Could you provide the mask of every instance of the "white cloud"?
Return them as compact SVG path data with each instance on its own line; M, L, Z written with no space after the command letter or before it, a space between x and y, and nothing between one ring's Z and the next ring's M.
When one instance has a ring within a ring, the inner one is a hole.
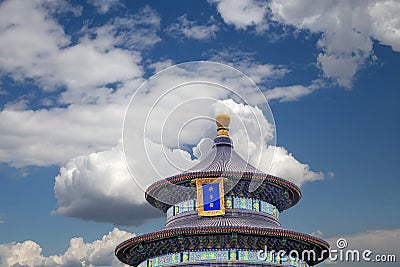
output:
M322 34L318 42L318 46L322 51L318 56L317 61L327 78L331 78L337 81L339 85L348 88L352 87L354 76L363 64L371 57L373 57L373 40L390 46L396 51L400 51L400 19L398 15L400 11L400 2L392 0L368 0L345 1L271 0L269 6L272 13L272 19L284 24L289 25L301 30L308 30L314 33Z
M25 97L23 96L13 101L10 101L4 104L3 108L6 109L14 110L16 111L20 111L24 110L28 108L29 100Z
M172 130L164 129L171 132L161 144L156 140L155 136L147 135L144 141L140 136L141 128L135 123L135 131L129 133L125 146L130 168L135 180L130 176L124 161L121 142L115 148L102 152L92 153L87 156L81 156L71 159L65 166L61 168L54 187L55 193L58 203L58 209L54 212L61 215L89 220L108 222L121 225L138 225L151 218L162 216L162 213L146 204L144 197L144 191L152 183L163 178L176 174L193 166L198 160L192 160L188 152L175 146ZM228 112L231 116L230 134L236 150L244 159L265 172L282 177L300 185L308 181L321 180L324 176L322 172L318 173L311 171L309 165L300 162L284 148L267 144L273 142L275 135L273 125L266 120L262 111L258 108L236 103L230 100L216 102L203 110L212 117L219 113ZM200 147L203 154L209 152L205 149L203 135L213 139L216 134L215 123L209 121L205 123L193 123L185 130L181 132L180 145L195 145L192 152L199 157ZM188 110L184 114L189 118L197 117L191 104L192 111ZM174 118L173 126L179 129L179 118ZM157 122L159 125L163 111L159 111ZM156 131L157 126L151 126L152 132Z
M49 11L35 1L16 1L4 1L0 6L0 68L3 73L9 74L16 80L22 81L26 79L31 79L47 90L54 90L66 87L67 91L61 99L62 103L74 103L78 100L85 100L84 94L91 94L101 90L109 84L118 83L123 83L142 76L143 72L140 66L141 57L138 50L151 47L161 40L156 33L160 24L160 19L156 12L147 6L130 16L114 18L104 25L93 29L82 29L84 34L76 44L71 44L70 37L66 35L62 27L50 16Z
M0 113L0 138L2 141L0 147L0 161L9 163L14 166L25 166L29 165L46 166L54 164L64 164L67 160L80 154L86 154L92 151L96 151L114 146L121 135L121 127L126 103L120 104L116 103L112 104L82 105L71 105L66 108L41 109L36 111L30 110L17 110L3 109Z
M283 147L276 147L274 148L268 148L270 149L274 149L274 157L272 167L270 170L270 173L277 176L282 177L300 186L306 182L311 181L321 180L324 178L324 174L321 172L314 172L310 170L310 165L306 164L300 162L290 153ZM267 155L268 155L268 152L263 152Z
M258 1L254 0L239 1L221 0L209 0L209 2L215 4L225 23L232 24L238 29L246 29L251 26L257 26L260 32L264 32L270 22L278 22L285 26L289 25L298 30L306 30L321 36L316 47L321 51L317 57L317 64L322 70L325 77L334 81L339 85L346 88L351 88L357 71L367 62L375 59L373 51L373 41L375 40L382 44L391 46L394 51L400 51L400 19L398 15L400 11L400 2L395 0L370 0L336 1L285 0Z
M71 4L68 0L35 0L39 3L52 14L63 14L68 13L68 15L71 14L75 16L81 16L82 14L82 9L84 9L80 6L75 6Z
M276 87L265 92L265 95L268 100L273 100L277 99L281 102L285 102L292 101L296 100L304 96L311 94L313 92L313 88L307 87L300 85L294 85L292 86L280 87Z
M96 36L96 39L105 40L106 44L111 42L112 45L132 50L139 50L150 49L157 43L161 41L161 39L157 34L160 27L161 19L155 10L148 6L146 6L134 14L121 17L117 17L110 19L110 21L103 26L92 29L88 29L87 33Z
M117 144L120 137L123 115L131 94L141 84L143 72L140 64L140 53L119 46L123 39L119 37L131 20L113 20L101 27L94 29L84 29L84 34L76 44L72 44L60 25L50 17L46 10L39 5L16 0L4 2L0 5L0 27L6 29L0 33L0 40L4 40L10 46L0 51L0 69L18 79L32 79L48 90L63 86L65 90L54 103L66 106L29 110L29 105L10 105L0 110L0 161L20 167L30 165L46 166L54 164L63 165L54 187L58 207L55 213L76 218L122 224L139 224L152 217L159 216L158 211L145 204L142 190L133 183L122 160L122 146ZM209 64L203 63L194 68L182 66L163 73L160 79L149 81L151 86L139 94L133 105L136 109L126 121L131 123L132 131L125 135L124 146L132 151L126 155L134 176L144 188L154 181L188 168L193 164L189 153L181 147L197 145L208 134L212 139L215 134L214 124L210 127L207 120L200 120L180 129L187 122L197 116L208 116L212 106L218 100L243 97L252 106L264 104L263 96L250 80L229 67L211 68ZM246 144L235 140L236 136L246 136L245 129L239 128L232 136L237 144L238 151L244 155L259 148L267 149L267 156L271 161L271 150L265 147L266 141L276 138L269 130L260 135L252 132L252 140ZM299 183L315 179L308 166L298 162L285 150L281 150L280 155L291 167L283 175L297 176ZM237 61L249 70L256 81L262 81L265 76L284 75L286 69L264 64L254 67L251 60ZM231 102L225 102L246 121L251 129L255 124L250 114L258 114L258 118L268 130L266 119L259 110ZM160 18L147 6L137 18L138 25L153 25L153 31L157 30ZM210 84L192 84L178 88L170 94L162 94L177 85L199 80L206 81ZM217 84L221 84L235 90L237 94L221 87ZM261 156L254 154L251 159L257 163ZM31 34L32 41L25 39L25 34ZM280 175L279 163L274 170ZM108 83L117 83L115 87L108 87ZM177 165L172 167L168 160ZM161 101L154 105L161 95ZM139 219L137 213L144 214Z
M376 255L395 255L398 262L400 255L398 248L400 247L400 229L378 229L376 230L370 230L363 232L355 234L346 235L330 238L327 240L331 245L332 249L338 249L336 244L338 240L344 238L347 242L347 246L343 251L350 250L357 250L361 252L360 258L361 258L360 262L331 261L326 263L334 263L334 265L339 267L343 266L396 266L399 264L395 262L385 262L387 263L379 262L367 262L362 260L362 253L365 250L369 250L373 252L369 257L374 260ZM334 255L339 256L338 253Z
M54 189L58 207L54 214L94 221L109 222L119 225L137 225L142 224L150 218L161 217L163 214L146 203L144 199L144 189L139 186L132 178L126 166L123 155L121 143L110 150L72 158L65 166L60 169L60 173L55 179ZM142 174L141 185L148 185L152 178L158 178L157 174L152 170L151 166L138 164L136 170ZM146 156L144 153L136 158L137 161ZM149 171L155 176L148 176ZM141 217L136 215L141 213ZM167 167L172 168L168 164Z
M54 60L55 65L49 74L52 78L45 77L43 83L49 82L55 84L61 84L68 87L70 90L75 89L80 91L85 88L94 88L111 83L124 81L141 76L141 68L137 65L141 59L137 54L124 50L116 48L106 51L102 51L89 40L69 48L65 48Z
M325 87L326 85L320 80L314 80L311 85L307 86L300 85L296 85L281 87L275 87L275 88L264 91L264 93L266 97L269 101L274 100L278 100L281 102L286 102L299 100L300 98L308 95L314 92L315 91Z
M186 14L179 17L177 23L169 25L166 30L167 33L176 38L179 38L183 36L190 39L203 40L216 39L216 32L220 29L212 17L210 19L206 25L197 25L196 21L191 21L187 19L187 15Z
M398 15L400 11L400 3L397 1L375 1L368 6L368 12L372 19L372 23L371 28L372 36L381 43L392 47L394 51L400 52L400 19Z
M262 171L284 178L300 186L306 182L311 181L320 180L324 178L323 172L312 172L309 165L300 162L290 153L285 148L274 145L274 141L275 135L273 126L264 116L262 111L256 107L246 106L242 104L237 104L230 100L226 100L221 102L225 108L221 108L220 104L216 103L214 114L229 110L229 114L235 114L236 118L234 117L230 126L230 134L235 146L235 151L244 159Z
M117 259L114 254L114 250L117 244L135 236L136 235L117 229L119 228L115 228L107 234L103 236L100 240L96 240L90 243L85 243L82 237L71 238L70 245L65 254L59 255L44 256L40 245L30 240L20 243L16 243L0 244L0 266L3 267L14 266L51 267L56 266L60 267L75 266L104 266L111 266L115 267L120 266L126 266Z
M400 229L378 229L374 230L370 230L362 232L355 234L339 236L327 239L333 248L337 248L336 244L338 239L345 238L348 244L348 248L359 249L367 249L374 250L376 253L399 252L397 249L400 245Z
M130 107L134 109L128 111L125 123L124 147L131 172L142 189L131 180L123 161L121 144L117 145L124 112L132 90L138 88L140 80L125 81L123 85L116 90L89 91L87 96L70 96L69 101L78 103L62 108L56 108L33 110L21 110L3 109L0 113L1 140L0 160L18 166L35 165L46 166L52 164L64 165L56 179L54 190L58 203L57 214L84 219L119 224L140 224L150 218L162 215L157 210L150 207L145 203L143 190L154 181L175 174L192 166L194 162L191 158L187 147L196 146L204 137L215 138L215 125L208 120L202 119L190 121L194 118L215 117L217 100L233 98L243 102L242 97L249 105L237 104L231 100L220 102L220 106L226 106L238 119L232 118L232 135L237 151L257 166L261 163L260 168L268 173L273 154L273 141L275 137L271 123L271 116L267 119L261 110L248 106L265 105L263 94L257 90L253 82L232 68L217 64L203 63L191 65L180 65L160 73L159 79L151 79L137 94ZM276 174L295 181L299 184L320 178L321 174L314 174L307 165L300 163L284 149L279 150L280 160L272 170ZM170 91L176 85L201 80L210 84L188 84ZM228 90L217 85L222 84L235 91ZM144 215L140 217L136 216L137 212ZM97 100L89 101L92 97ZM270 146L265 145L272 142Z
M28 1L30 2L15 0L17 1L5 1L1 3L0 8L0 67L3 72L12 74L15 79L21 79L27 77L32 78L38 76L42 76L46 72L44 64L39 64L43 59L53 55L62 47L69 44L69 37L65 35L63 28L53 19L47 16L45 11L38 3L38 1Z
M262 63L255 60L255 54L251 52L245 52L233 47L229 47L221 51L210 50L208 53L204 53L203 56L208 58L210 60L226 64L236 68L240 70L251 78L258 85L268 83L273 80L277 80L282 78L290 71L283 66L276 65L267 63Z
M203 56L208 56L210 60L226 64L236 68L242 71L247 75L259 86L261 86L265 96L268 101L277 100L280 102L284 102L295 101L314 92L316 90L326 87L326 85L323 81L319 79L312 81L312 84L308 86L298 85L272 87L272 89L265 89L271 87L271 85L275 84L277 80L284 78L286 74L290 72L290 70L284 66L277 65L266 63L262 63L255 60L254 53L242 51L236 48L231 47L220 51L210 50L207 54L203 54Z
M70 39L48 12L58 8L53 5L51 10L47 10L39 1L16 1L3 1L0 7L0 68L3 74L10 74L13 78L22 83L25 79L34 81L44 90L59 90L60 87L64 89L62 93L50 99L43 99L42 102L47 108L29 110L29 95L5 104L0 112L1 143L0 148L0 161L9 163L15 166L64 164L70 159L78 155L106 149L115 145L120 137L123 116L129 97L142 81L143 72L140 63L141 57L139 52L132 51L135 45L130 40L150 46L156 42L157 38L150 43L141 38L144 28L155 33L159 26L160 20L157 14L147 6L130 17L116 18L105 25L95 29L83 29L84 34L76 44L71 44ZM118 48L123 41L129 49ZM132 29L127 32L128 24ZM60 104L64 107L55 107Z
M218 12L219 12L225 23L234 25L236 29L244 30L251 26L255 26L258 31L266 29L267 25L265 20L268 10L266 1L239 0L209 0L209 3L216 4Z
M272 121L268 121L264 116L263 112L260 108L242 104L235 103L233 100L229 99L215 103L212 107L212 113L215 117L216 114L223 113L231 114L230 135L234 145L235 150L242 158L261 170L265 170L268 172L271 166L271 162L273 157L273 149L267 156L263 154L268 148L275 144L275 127Z
M150 68L154 70L154 73L156 73L173 65L174 65L174 62L170 59L164 59L166 60L157 61L159 62L154 62L149 65L149 69Z
M119 6L122 6L122 3L120 3L120 0L87 0L87 2L91 4L97 8L99 12L103 14L108 12L110 10Z

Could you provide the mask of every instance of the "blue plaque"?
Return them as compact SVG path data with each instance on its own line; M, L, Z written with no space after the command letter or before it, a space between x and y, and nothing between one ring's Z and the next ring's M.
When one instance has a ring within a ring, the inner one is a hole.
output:
M225 214L224 195L224 186L223 182L225 178L203 178L201 179L196 179L197 196L198 214L200 216L216 216Z

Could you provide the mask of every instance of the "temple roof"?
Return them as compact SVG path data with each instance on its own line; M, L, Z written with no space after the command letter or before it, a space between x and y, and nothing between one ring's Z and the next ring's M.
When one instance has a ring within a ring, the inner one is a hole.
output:
M214 139L214 144L208 155L203 158L200 162L190 169L180 174L170 177L154 183L146 191L145 197L149 203L165 212L172 205L179 202L194 198L196 190L192 181L197 178L220 177L229 178L225 185L225 193L230 194L263 200L276 206L281 211L289 208L296 204L301 198L301 191L296 185L284 179L262 172L244 160L234 151L231 139L227 136L219 136ZM251 184L253 179L258 187L254 190L250 190Z
M214 144L211 150L204 159L203 159L193 167L183 173L198 172L198 171L209 172L218 172L225 173L223 172L252 173L263 173L249 163L244 160L234 151L231 139L228 137L218 137L214 139Z
M322 251L329 251L329 244L321 239L308 235L295 232L287 229L234 226L209 226L207 227L189 227L173 229L163 229L158 231L132 238L118 245L115 251L116 256L124 263L135 266L141 262L152 257L169 253L176 251L187 251L200 250L204 248L219 248L223 249L236 248L246 248L256 250L263 250L267 245L268 249L278 251L283 250L288 253L293 250L297 251L301 254L303 250L313 250L316 254L316 259L304 259L310 265L315 265L330 256Z

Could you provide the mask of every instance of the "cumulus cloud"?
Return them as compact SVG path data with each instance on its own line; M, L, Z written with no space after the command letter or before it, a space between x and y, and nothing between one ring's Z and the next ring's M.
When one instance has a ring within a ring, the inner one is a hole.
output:
M393 50L400 51L400 17L397 15L400 11L400 2L392 0L372 0L366 1L362 0L352 1L314 1L304 0L300 1L272 0L269 5L272 15L272 19L286 25L290 25L300 30L307 30L313 33L322 34L318 42L318 46L322 51L317 57L317 61L324 73L325 77L330 78L337 81L339 85L348 88L352 87L353 77L359 69L369 58L373 57L373 39L383 44L391 46Z
M152 135L147 135L144 140L139 137L140 127L127 136L125 150L130 168L130 173L124 163L122 142L113 149L71 159L65 166L61 168L54 187L55 193L58 203L58 209L53 213L67 216L90 220L106 222L122 225L138 225L151 218L163 216L161 212L149 206L144 199L144 191L149 185L158 180L181 172L193 166L199 159L192 159L190 153L200 158L208 153L209 145L205 144L206 138L211 139L215 137L215 122L207 121L207 123L192 123L187 131L188 137L183 133L180 139L180 147L174 147L173 138L168 134L170 141L166 140L160 143ZM212 119L218 113L231 113L231 121L230 134L237 152L246 160L264 172L282 177L300 185L306 182L323 179L323 172L313 172L308 164L301 163L284 148L273 145L275 135L273 123L266 119L261 109L229 100L215 102L205 110ZM189 117L197 117L195 112L188 110L185 114ZM185 149L188 145L193 146L192 151ZM180 124L173 123L178 129Z
M16 79L21 79L27 77L32 77L41 76L46 72L44 64L37 64L42 61L42 57L50 56L57 52L62 47L68 45L70 41L69 37L65 35L63 28L53 19L46 15L46 10L39 5L38 1L15 1L5 1L0 4L0 67L3 72L11 74Z
M136 170L138 172L142 171L142 180L136 181L131 177L124 160L122 145L120 142L116 147L109 150L78 157L72 158L65 166L60 169L60 173L55 179L54 189L58 207L54 214L94 221L109 222L119 225L138 225L142 224L151 218L162 217L162 213L145 202L144 197L144 191L151 182L157 180L157 174L153 172L153 177L147 176L148 171L152 172L152 167L138 164ZM138 160L146 156L144 152L135 159ZM141 217L136 215L141 213Z
M324 178L324 174L321 172L314 172L310 170L310 165L306 164L300 162L290 153L283 147L274 147L274 156L272 166L270 170L271 174L287 179L300 186L301 185L308 181L320 180Z
M400 3L397 1L373 1L368 7L368 12L372 19L372 23L371 27L372 37L374 38L384 45L388 45L392 47L394 51L400 52L400 42L399 38L400 34L400 19L397 15L400 9Z
M277 23L285 26L289 25L297 31L304 30L320 36L316 47L321 51L317 56L317 64L322 70L325 77L332 80L344 88L351 88L357 71L368 62L375 59L373 51L373 42L376 41L382 44L390 46L395 51L400 51L400 19L397 15L400 11L400 3L395 0L320 1L300 0L276 0L264 1L248 0L244 1L210 0L209 2L216 5L218 11L225 23L234 25L236 29L242 30L254 26L265 30L268 24Z
M66 35L62 26L58 24L56 20L51 17L48 10L37 1L17 1L3 1L0 6L0 68L4 74L9 74L16 80L21 81L27 79L32 79L44 89L48 90L67 89L61 100L65 103L75 103L90 91L100 91L109 84L125 82L142 76L143 72L140 66L141 57L137 50L151 47L160 40L156 33L160 23L160 19L154 10L147 6L131 16L114 18L104 25L93 29L82 29L84 34L76 44L72 44L70 36Z
M225 23L233 25L237 29L246 30L248 27L255 26L258 31L264 30L267 26L265 19L268 12L267 4L265 1L239 0L209 0L209 3L216 4L217 9Z
M197 147L202 139L215 137L215 126L207 118L214 117L218 103L228 108L239 118L232 135L239 153L256 165L260 162L272 162L274 144L267 144L275 139L271 126L272 119L255 106L265 104L263 96L249 79L232 68L216 64L181 65L170 72L166 71L157 79L150 80L147 87L141 87L131 105L135 109L127 113L123 145L119 142L125 110L131 95L142 82L141 52L136 50L134 43L129 44L129 35L122 37L130 22L134 23L134 29L143 27L157 31L161 20L151 8L146 7L133 16L112 20L97 28L84 27L82 36L74 43L48 11L39 1L3 1L0 5L0 42L4 49L0 49L0 69L18 81L31 79L45 90L59 90L60 86L64 89L49 107L29 110L29 103L22 101L4 106L0 113L0 161L19 167L30 165L47 166L55 164L62 166L56 180L54 188L58 206L54 213L88 220L107 222L123 225L137 225L160 215L159 211L148 206L143 199L143 190L152 182L187 169L194 164L192 147ZM280 159L275 168L271 168L266 165L260 168L296 181L300 184L322 176L311 171L308 166L299 162L283 148L279 151ZM254 61L243 58L235 62L249 71L256 82L265 81L265 77L282 76L288 71L284 68L266 64L253 65ZM152 64L155 68L172 62L166 60ZM264 130L259 133L245 130L255 128L257 124ZM129 173L123 161L123 149L129 164ZM287 162L288 170L283 171L279 162ZM252 136L247 143L239 141L248 136ZM206 84L192 82L206 80ZM139 185L132 182L131 174ZM140 218L133 214L143 214Z
M19 266L51 267L56 266L60 267L75 266L111 266L115 267L120 266L127 266L119 262L119 261L114 254L115 245L135 236L136 235L115 228L107 234L103 236L100 240L96 240L90 243L85 243L82 237L78 237L70 239L70 246L64 254L60 255L43 256L41 246L34 241L28 240L22 243L16 243L0 244L0 267Z
M120 136L123 116L129 97L142 81L143 70L140 65L141 57L139 52L134 50L135 42L151 46L158 38L149 43L143 39L149 38L143 31L152 31L154 35L160 22L158 15L147 6L131 16L116 18L97 28L83 29L83 34L76 44L71 43L70 38L51 15L52 11L62 8L55 5L48 5L53 1L20 1L5 1L0 4L0 67L2 74L11 76L18 82L33 81L39 85L40 89L63 91L52 98L43 100L44 108L29 110L29 96L5 104L0 112L1 121L0 126L1 130L0 161L12 164L13 166L65 164L69 159L78 155L106 149L115 146ZM126 48L120 48L122 41ZM129 24L132 29L127 30Z
M85 88L94 88L111 83L119 82L142 76L141 69L138 64L141 59L137 54L117 48L109 50L99 48L89 40L84 40L83 42L75 46L64 49L53 62L55 63L54 69L44 75L51 75L52 78L47 79L47 77L42 79L42 83L51 83L47 86L60 84L66 86L70 89L81 90Z
M179 17L177 23L169 25L166 29L167 33L176 38L180 38L183 36L190 39L203 40L216 39L216 33L219 29L219 28L212 16L206 25L197 25L196 21L191 21L187 19L187 15L186 14Z
M0 113L0 127L2 130L0 134L1 141L0 150L0 161L7 162L14 166L18 167L30 165L45 166L56 164L65 164L69 159L78 155L109 148L115 145L121 134L121 128L125 105L114 104L82 105L71 105L66 108L56 108L35 110L21 110L3 109Z

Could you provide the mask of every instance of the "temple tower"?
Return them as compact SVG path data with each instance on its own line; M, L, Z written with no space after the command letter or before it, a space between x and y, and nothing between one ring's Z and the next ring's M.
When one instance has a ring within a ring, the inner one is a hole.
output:
M323 240L309 235L296 232L283 228L279 221L279 214L297 203L301 197L300 189L294 184L281 178L266 174L246 162L234 151L232 141L229 136L229 128L230 117L225 114L219 114L216 119L217 127L217 136L212 147L207 156L192 168L182 173L154 183L146 190L145 197L150 204L167 214L167 222L163 229L129 239L116 247L115 253L119 260L131 266L149 267L164 266L311 266L319 263L328 257L329 244ZM250 191L252 181L259 186Z

